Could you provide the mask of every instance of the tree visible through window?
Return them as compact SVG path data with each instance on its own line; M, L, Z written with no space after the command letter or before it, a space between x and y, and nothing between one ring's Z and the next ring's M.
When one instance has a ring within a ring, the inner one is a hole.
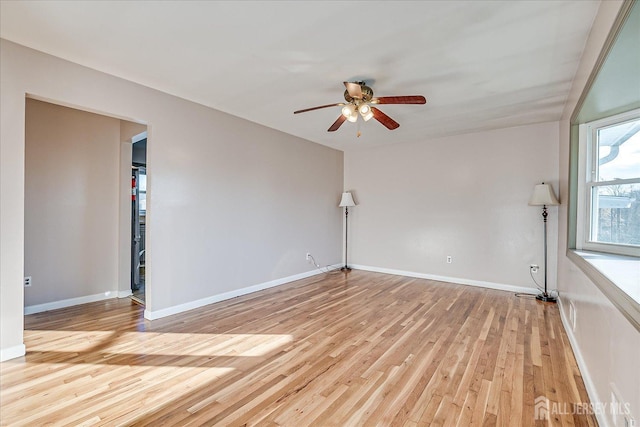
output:
M587 124L588 134L588 164L586 176L586 191L588 215L585 247L594 244L616 245L640 248L640 119L639 114L632 118L625 117L623 122L618 116ZM602 246L596 249L602 250Z

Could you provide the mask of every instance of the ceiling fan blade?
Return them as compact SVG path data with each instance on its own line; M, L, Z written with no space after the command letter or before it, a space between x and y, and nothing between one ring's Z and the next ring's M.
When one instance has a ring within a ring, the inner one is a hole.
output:
M370 107L373 113L373 117L382 124L390 130L396 129L401 125L380 110L375 107Z
M336 104L331 104L314 107L300 110L294 111L294 114L296 114L311 111L329 107L338 106L343 106L346 104L344 103L334 103Z
M362 89L360 85L361 84L349 82L344 82L347 91L352 98L358 99L362 99L363 97Z
M328 132L332 132L337 130L346 120L346 118L345 116L341 114L338 118L331 126L328 130Z
M425 104L426 100L424 96L416 95L411 96L395 96L381 97L373 98L371 101L372 104Z

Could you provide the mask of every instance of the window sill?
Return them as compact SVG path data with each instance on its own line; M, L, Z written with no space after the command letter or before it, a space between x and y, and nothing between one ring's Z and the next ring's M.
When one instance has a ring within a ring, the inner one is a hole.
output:
M640 332L640 258L635 257L569 249L566 256L575 263L596 285L633 325Z

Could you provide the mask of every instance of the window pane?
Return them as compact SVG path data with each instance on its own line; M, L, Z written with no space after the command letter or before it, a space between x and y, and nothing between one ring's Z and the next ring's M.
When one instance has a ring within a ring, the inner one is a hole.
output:
M146 192L139 192L139 210L142 214L146 213Z
M602 243L609 243L640 246L640 184L626 184L622 185L609 185L594 187L593 192L591 234L591 241Z
M604 128L598 129L598 156L599 160L598 181L609 181L617 179L623 179L636 178L640 177L640 119Z
M146 173L145 173L141 171L139 175L139 190L143 192L146 192Z

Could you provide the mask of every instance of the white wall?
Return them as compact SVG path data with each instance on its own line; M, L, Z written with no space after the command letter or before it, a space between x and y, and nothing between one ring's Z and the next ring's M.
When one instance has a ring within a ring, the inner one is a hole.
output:
M545 181L557 186L558 123L540 124L436 139L414 144L395 145L345 153L345 188L353 190L358 205L350 211L349 261L355 265L434 275L451 278L530 288L535 287L529 275L529 264L543 265L543 237L541 208L527 206L528 200L535 184ZM557 208L550 208L549 225L549 286L555 288L555 263ZM446 263L446 255L454 257L451 264ZM542 271L537 280L543 284Z
M25 214L25 276L32 276L32 286L25 289L25 307L34 306L63 300L116 291L118 282L118 236L120 135L121 131L120 120L34 100L26 99Z
M640 333L632 325L585 274L566 256L568 213L566 199L559 210L558 271L559 287L561 291L562 313L565 320L569 319L569 308L572 303L576 311L576 326L574 331L571 327L567 328L570 339L591 399L596 402L611 403L611 392L615 391L624 402L629 404L637 425L640 420L640 370L639 366L640 344ZM569 194L569 120L583 91L622 3L618 1L602 2L573 83L569 100L565 107L562 120L559 127L560 190L563 195ZM602 425L621 425L620 420L615 424L612 415L608 412L598 417Z
M24 163L25 95L29 94L61 104L148 124L147 311L152 314L217 295L313 271L303 256L308 250L323 264L339 263L341 243L341 211L336 207L343 187L343 153L199 105L2 40L0 48L0 164L1 298L0 347L3 359L22 353L24 245Z

